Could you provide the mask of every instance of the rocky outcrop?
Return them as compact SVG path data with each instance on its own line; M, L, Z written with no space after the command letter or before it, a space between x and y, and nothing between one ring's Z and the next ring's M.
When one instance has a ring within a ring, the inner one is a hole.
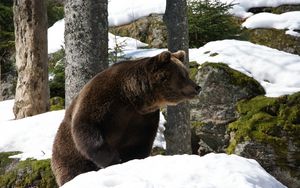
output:
M141 18L129 24L121 26L115 27L110 28L109 31L114 34L116 35L130 37L140 40L142 42L149 44L149 47L156 48L166 48L167 46L167 32L166 27L163 22L163 15L152 14L151 16Z
M283 51L290 53L296 54L300 55L300 37L297 37L285 34L285 30L267 29L256 29L250 30L244 29L243 34L249 41L253 43L262 45L277 49Z
M299 11L300 9L300 5L281 5L283 6L273 7L257 7L251 8L247 11L257 14L255 13L268 12L276 14L281 14L286 12L295 11Z
M15 91L16 85L16 76L15 74L7 73L7 75L5 76L3 76L3 81L1 78L0 85L0 101L12 99L14 98Z
M58 187L55 181L55 179L52 173L50 165L50 160L34 160L28 159L24 161L20 161L17 159L9 158L9 156L17 154L17 152L5 152L0 154L0 187L3 188L16 187L29 188L54 188Z
M245 157L254 159L260 163L269 173L284 184L291 188L300 187L300 92L287 96L272 98L264 96L265 92L261 85L253 79L237 71L233 70L226 65L221 63L205 63L199 69L194 63L192 66L191 75L195 80L203 89L198 98L191 102L192 141L193 151L196 154L203 155L210 152L224 152L236 154Z
M228 131L231 135L230 144L228 148L228 152L237 154L248 158L252 158L256 160L271 174L290 188L295 188L300 187L300 103L300 92L299 92L292 95L275 98L270 98L263 96L259 96L249 100L240 101L237 106L239 116L238 120L229 124Z
M300 47L299 45L300 41L300 37L290 36L292 35L286 35L285 30L269 29L244 29L241 35L248 40L253 43L263 45L283 51L290 53L296 54L300 55ZM267 12L275 14L281 14L286 12L295 11L299 11L300 9L300 5L282 5L284 6L274 7L255 7L248 10L250 12L252 12L256 14L259 13L263 12Z
M211 152L225 152L229 142L229 135L225 132L229 123L235 121L238 117L235 108L236 102L242 99L248 99L256 96L265 94L264 89L256 80L230 68L226 64L218 63L204 63L195 75L195 81L202 87L202 91L197 99L191 101L191 120L193 128L192 135L193 133L193 151L201 155Z

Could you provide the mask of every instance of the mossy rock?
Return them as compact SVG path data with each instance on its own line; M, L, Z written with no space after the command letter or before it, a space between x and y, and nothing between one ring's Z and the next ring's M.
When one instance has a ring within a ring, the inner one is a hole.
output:
M264 12L267 12L277 14L281 14L287 12L295 11L299 11L300 9L300 5L281 5L283 6L273 7L257 7L251 8L247 11L257 14L258 13Z
M252 98L259 95L264 95L265 91L261 85L254 79L240 72L230 68L229 66L223 63L213 63L207 62L199 66L191 65L191 69L197 73L193 73L196 83L202 87L201 93L194 99L190 101L191 111L191 118L193 142L193 152L202 155L211 152L225 152L225 150L228 146L229 142L229 136L226 132L227 127L230 122L234 121L238 118L238 114L236 112L236 104L239 100Z
M253 90L253 92L261 94L265 94L265 91L258 81L257 81L251 77L248 76L236 70L230 68L227 64L221 63L213 63L207 62L203 64L202 63L201 68L210 67L212 67L219 70L219 71L223 71L226 76L226 78L230 78L228 79L228 83L237 86L239 86L247 88L252 87L249 89ZM211 55L216 55L215 53Z
M235 135L234 139L238 142L244 141L246 140L253 139L278 147L276 146L286 145L288 140L286 139L293 139L300 148L300 92L299 92L289 96L284 96L276 98L272 98L263 96L259 96L254 98L250 100L243 100L239 102L237 106L237 110L240 115L239 119L236 121L231 123L228 128L229 131L234 131ZM230 150L228 152L232 153L234 151ZM299 157L300 160L300 154Z
M52 97L50 100L50 111L60 110L64 109L65 105L65 102L63 98L61 97Z
M189 63L189 74L190 78L194 81L197 79L195 78L197 73L200 66L196 61L192 61L190 62Z
M242 155L242 156L255 159L270 173L290 187L298 187L300 180L300 114L300 92L287 96L283 96L276 98L272 98L263 96L259 96L249 100L243 100L237 103L237 110L240 116L237 121L230 123L227 130L232 135L227 152ZM288 175L286 179L284 178L283 174Z
M120 26L114 27L109 28L109 31L114 34L119 36L123 36L130 37L140 40L142 42L149 44L149 47L160 48L166 48L167 46L167 32L166 27L163 21L163 15L153 14L146 17L141 18L129 24L124 25Z
M12 168L14 168L14 166L20 161L17 159L9 158L9 156L11 156L19 154L21 152L3 152L5 153L0 153L0 177Z
M285 34L285 30L267 29L251 29L253 30L244 29L242 33L243 36L253 43L262 45L290 53L296 54L300 55L300 48L299 44L300 42L300 38Z
M16 154L10 152L8 153L0 153L1 162L0 169L1 174L0 175L0 187L3 188L15 187L26 188L54 188L58 187L56 183L51 169L50 160L36 160L28 159L24 161L16 161L16 159L11 159L7 157ZM7 168L4 171L4 165ZM7 166L12 166L8 169ZM12 165L10 164L15 163Z

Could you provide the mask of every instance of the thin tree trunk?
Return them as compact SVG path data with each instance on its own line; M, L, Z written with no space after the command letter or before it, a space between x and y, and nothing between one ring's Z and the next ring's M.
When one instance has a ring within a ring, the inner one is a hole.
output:
M14 0L14 5L13 9L14 13L15 38L16 54L16 63L18 74L18 78L15 97L14 112L16 119L18 119L42 113L48 111L49 107L49 98L48 75L48 65L47 42L47 15L46 0Z
M66 107L70 104L72 100L89 80L99 72L108 67L108 39L107 0L65 0L65 44L66 62L65 75Z
M191 154L191 143L190 120L190 107L188 102L184 102L176 106L171 106L167 108L167 123L165 133L166 142L167 146L167 154ZM167 0L166 11L164 17L164 22L166 23L168 34L168 48L171 52L175 52L179 50L184 50L187 55L186 59L184 63L188 68L188 47L188 33L187 10L187 5L186 0Z

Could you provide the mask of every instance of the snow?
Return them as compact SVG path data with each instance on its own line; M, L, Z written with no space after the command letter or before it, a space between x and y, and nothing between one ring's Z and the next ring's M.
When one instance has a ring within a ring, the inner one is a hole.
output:
M270 13L260 13L252 16L245 21L241 26L245 27L249 29L264 28L272 28L279 29L284 30L282 29L287 29L286 35L287 34L299 36L300 35L299 33L294 31L295 30L300 30L300 11L294 11L285 13L279 15Z
M39 160L42 159L46 159L51 157L53 140L56 133L59 125L63 118L64 114L64 110L59 111L55 111L42 114L18 120L2 121L0 127L0 152L19 151L23 153L13 156L15 158L19 158L24 161L27 158L34 158ZM0 103L0 108L2 108L2 103L5 103L5 101ZM13 104L13 99L9 102Z
M55 52L63 48L64 48L64 19L62 19L53 24L49 29L48 27L48 54L54 53Z
M134 50L139 48L143 48L148 46L148 44L141 42L138 40L128 37L122 37L114 35L110 33L109 34L109 47L110 51L115 51L113 50L117 47L121 47L122 50Z
M0 122L2 125L2 121L14 120L12 119L16 118L14 116L13 110L14 100L4 100L6 101L1 101L0 104Z
M245 18L247 18L253 15L254 14L250 12L246 12L251 8L260 7L277 7L283 5L295 5L300 4L300 0L221 0L219 1L228 4L232 4L234 5L232 9L230 11L232 14L238 17Z
M120 165L116 165L100 170L96 172L94 171L79 175L69 182L65 184L62 188L79 188L83 187L88 188L94 188L98 187L105 188L129 188L188 188L230 188L234 187L243 188L282 188L286 187L283 185L265 171L255 160L243 158L235 155L219 154L210 153L202 157L194 155L155 156L153 157L149 157L143 160L133 160Z
M64 19L57 21L52 27L51 26L48 30L48 54L53 53L63 48L64 48ZM110 33L108 37L109 41L109 47L110 51L113 51L117 46L118 45L122 47L122 50L131 50L139 48L147 47L149 45L144 43L143 43L138 40L128 37L124 37L116 36Z
M251 8L260 7L277 7L283 5L300 5L300 0L219 0L226 4L232 4L233 6L229 12L233 15L247 20L241 25L249 29L262 28L288 29L285 33L299 38L300 34L294 30L300 29L300 11L289 12L278 15L270 13L264 13L254 14L247 11Z
M108 18L109 26L118 26L130 23L142 17L149 16L147 15L154 14L164 14L166 5L166 0L157 0L153 1L149 0L125 0L127 1L121 0L110 0L108 4Z

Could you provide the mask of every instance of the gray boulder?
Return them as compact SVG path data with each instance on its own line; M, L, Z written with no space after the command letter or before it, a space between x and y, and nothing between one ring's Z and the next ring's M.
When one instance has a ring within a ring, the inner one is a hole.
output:
M112 27L108 30L116 35L130 37L137 39L145 43L149 44L149 47L156 48L166 48L167 46L167 32L165 24L163 22L163 15L153 14L146 17L141 18L129 24L116 27Z
M191 101L191 118L193 141L193 152L202 155L212 152L225 152L225 149L228 147L230 135L226 133L227 127L230 122L234 121L239 117L235 109L236 102L242 99L248 99L256 96L265 94L263 87L258 82L252 78L235 70L232 69L225 64L221 63L204 63L195 75L195 81L202 87L202 91L198 97L198 98Z

